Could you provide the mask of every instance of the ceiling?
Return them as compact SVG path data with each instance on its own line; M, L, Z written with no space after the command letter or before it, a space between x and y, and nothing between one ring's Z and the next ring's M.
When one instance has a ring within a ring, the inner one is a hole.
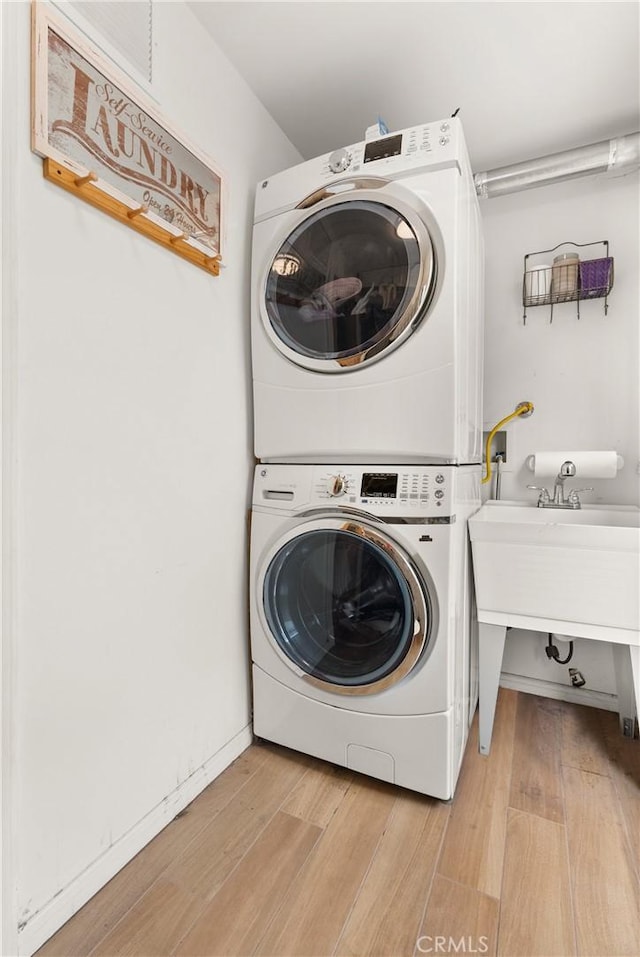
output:
M640 74L639 5L635 2L349 2L213 2L192 0L189 6L305 159L363 140L366 127L382 117L391 131L444 118L459 108L475 173L632 132L640 129Z

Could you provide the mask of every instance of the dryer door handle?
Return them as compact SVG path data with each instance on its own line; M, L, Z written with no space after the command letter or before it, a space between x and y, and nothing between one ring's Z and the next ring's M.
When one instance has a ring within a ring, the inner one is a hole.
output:
M383 188L389 185L389 181L385 179L369 177L365 178L350 180L343 180L332 185L323 187L310 194L297 204L296 208L301 209L309 208L323 201L354 190L366 189L369 190Z

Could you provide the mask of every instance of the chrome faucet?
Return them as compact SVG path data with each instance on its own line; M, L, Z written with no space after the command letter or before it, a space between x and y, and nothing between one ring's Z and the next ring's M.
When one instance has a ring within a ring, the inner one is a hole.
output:
M563 507L566 502L564 491L564 484L566 479L574 477L576 473L576 468L574 463L570 461L565 461L562 465L555 481L552 504L557 507Z
M567 478L573 478L576 474L576 468L574 463L566 460L561 466L560 470L555 480L553 495L550 494L547 488L530 485L526 488L540 491L537 506L547 508L564 508L577 509L581 508L581 503L578 492L591 491L592 487L570 490L568 496L565 495L564 485Z

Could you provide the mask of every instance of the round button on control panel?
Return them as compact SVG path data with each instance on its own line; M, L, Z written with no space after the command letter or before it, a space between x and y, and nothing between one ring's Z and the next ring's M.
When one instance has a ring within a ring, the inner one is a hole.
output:
M346 149L342 148L333 152L329 158L329 169L334 173L340 173L346 171L351 163L352 157Z
M328 479L327 486L328 494L332 497L339 497L345 494L348 488L348 483L344 476L340 475L333 475Z

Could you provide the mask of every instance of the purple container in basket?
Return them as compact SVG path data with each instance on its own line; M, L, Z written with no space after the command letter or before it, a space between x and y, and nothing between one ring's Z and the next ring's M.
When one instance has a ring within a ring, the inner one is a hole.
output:
M613 257L600 258L600 259L581 261L579 265L579 294L581 299L601 297L606 296L610 290L612 285Z

